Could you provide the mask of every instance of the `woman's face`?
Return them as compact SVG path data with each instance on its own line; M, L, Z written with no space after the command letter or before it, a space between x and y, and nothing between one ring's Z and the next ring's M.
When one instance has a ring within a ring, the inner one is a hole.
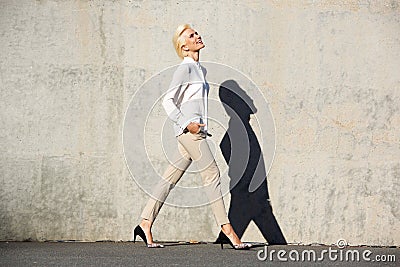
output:
M205 46L200 35L194 30L192 29L186 29L182 34L184 35L186 43L183 47L184 50L190 52L188 51L194 52L198 51L203 48L205 47Z

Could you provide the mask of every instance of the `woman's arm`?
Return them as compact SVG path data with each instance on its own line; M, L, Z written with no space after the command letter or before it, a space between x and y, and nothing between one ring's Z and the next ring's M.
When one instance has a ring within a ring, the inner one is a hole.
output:
M171 120L180 126L183 131L186 127L190 122L184 115L181 111L177 105L177 103L185 90L189 85L189 79L190 69L187 63L179 65L174 73L173 78L170 84L169 89L164 98L162 103L165 110Z

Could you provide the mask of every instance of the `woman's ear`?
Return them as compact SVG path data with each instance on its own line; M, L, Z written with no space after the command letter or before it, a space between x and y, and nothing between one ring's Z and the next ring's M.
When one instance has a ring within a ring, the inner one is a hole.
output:
M185 52L189 51L189 49L187 45L183 45L182 48L182 50L187 51Z

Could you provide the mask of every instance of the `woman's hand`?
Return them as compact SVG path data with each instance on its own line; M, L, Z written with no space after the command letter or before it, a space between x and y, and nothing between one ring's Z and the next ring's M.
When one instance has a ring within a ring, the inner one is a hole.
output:
M201 127L205 126L206 124L191 122L186 128L188 129L190 133L195 134L199 133L201 129Z

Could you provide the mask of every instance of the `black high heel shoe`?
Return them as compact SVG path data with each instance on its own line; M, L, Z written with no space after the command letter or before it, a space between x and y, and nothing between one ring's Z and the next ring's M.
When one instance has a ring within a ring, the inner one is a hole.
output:
M252 246L251 244L247 243L242 243L237 245L233 245L233 244L229 238L221 231L217 239L217 243L220 243L221 245L221 249L223 249L223 244L230 244L232 248L233 248L236 250L247 250L251 248Z
M149 244L147 243L147 239L145 234L142 228L141 228L139 224L134 230L133 232L134 242L134 244L136 240L136 236L139 235L145 243L146 244L148 248L163 248L164 246L160 244L155 243Z

